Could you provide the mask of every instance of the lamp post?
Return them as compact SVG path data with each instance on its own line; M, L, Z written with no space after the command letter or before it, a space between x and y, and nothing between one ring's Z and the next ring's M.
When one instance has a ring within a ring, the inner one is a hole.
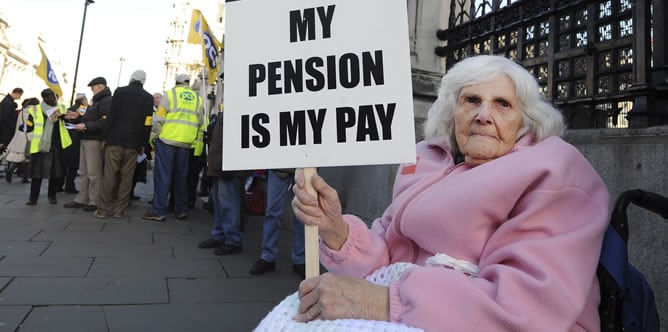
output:
M70 105L74 105L74 97L76 89L76 84L77 80L79 63L81 50L84 31L86 17L87 7L90 4L92 4L96 1L92 0L84 0L84 9L81 30L79 43L77 57L73 84Z
M122 70L123 63L126 59L123 57L122 57L118 60L120 61L119 70L117 81L117 87L121 86L120 85L120 78Z

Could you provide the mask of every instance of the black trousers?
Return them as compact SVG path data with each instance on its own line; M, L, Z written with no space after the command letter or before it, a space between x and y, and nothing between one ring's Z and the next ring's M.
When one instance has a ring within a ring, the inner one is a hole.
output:
M42 178L32 178L31 184L29 200L34 202L38 199L40 192L42 182ZM56 198L56 192L59 184L62 178L48 178L48 198Z

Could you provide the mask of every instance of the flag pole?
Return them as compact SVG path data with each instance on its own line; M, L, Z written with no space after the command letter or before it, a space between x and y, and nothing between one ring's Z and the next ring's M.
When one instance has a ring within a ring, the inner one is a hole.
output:
M207 64L204 56L203 58L204 62L202 67L201 74L201 79L202 83L200 87L200 95L203 101L203 105L205 110L205 115L208 119L209 114L208 101L206 94L206 86L208 82L207 72L206 70ZM202 49L203 54L206 50L203 29L203 18L201 12L199 12L199 16L200 28L199 27L200 42Z

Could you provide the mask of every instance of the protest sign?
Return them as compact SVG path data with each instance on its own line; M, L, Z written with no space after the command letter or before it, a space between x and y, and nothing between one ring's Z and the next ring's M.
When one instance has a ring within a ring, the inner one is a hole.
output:
M281 0L243 0L226 3L224 121L223 170L385 164L415 161L415 140L406 1L402 0Z

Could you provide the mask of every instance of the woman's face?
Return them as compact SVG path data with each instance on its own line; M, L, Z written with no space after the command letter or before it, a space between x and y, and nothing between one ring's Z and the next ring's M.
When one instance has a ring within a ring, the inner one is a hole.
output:
M475 85L466 86L460 91L454 116L455 124L455 138L460 151L464 155L466 163L481 164L507 154L513 147L516 141L518 132L522 123L522 118L513 81L506 75L502 75L490 81Z

